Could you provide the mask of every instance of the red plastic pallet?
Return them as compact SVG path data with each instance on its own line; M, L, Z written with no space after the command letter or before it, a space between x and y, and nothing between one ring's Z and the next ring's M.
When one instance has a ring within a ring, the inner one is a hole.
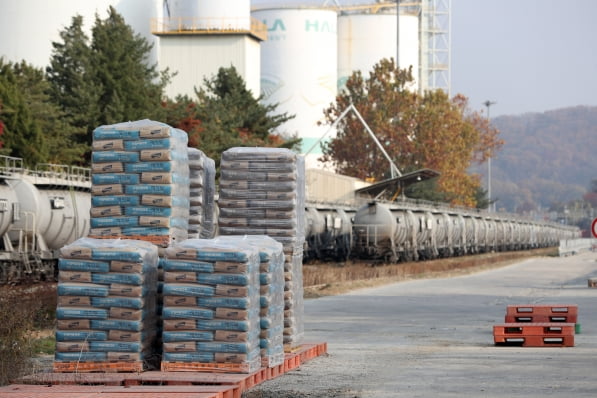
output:
M543 315L506 315L504 321L507 323L565 323L577 323L577 316L559 315L555 316Z
M530 305L507 305L505 320L507 322L555 322L576 323L578 315L578 306L575 304L568 305L556 304L547 305L543 304L534 304Z
M556 336L544 336L522 335L520 336L494 336L494 341L496 345L503 345L529 347L574 347L574 335Z
M0 396L4 398L64 398L85 398L92 397L105 398L116 397L120 398L124 397L131 398L151 398L155 397L172 398L235 398L229 392L229 388L221 386L147 386L127 387L75 385L12 385L5 387L0 387Z
M55 361L53 364L53 371L58 373L62 372L73 373L100 372L141 372L148 368L145 363L141 361L125 362L112 362L108 361L92 362L59 362Z
M571 323L506 323L504 324L494 325L493 330L494 336L514 337L527 336L542 336L546 337L551 336L567 336L574 335L575 329L575 324Z
M95 373L78 372L66 373L61 372L47 373L40 373L22 378L21 382L27 383L31 390L15 385L0 388L0 396L11 398L31 397L66 398L82 398L89 397L89 393L81 392L82 387L100 388L94 396L101 398L116 396L122 398L126 392L126 398L149 398L156 397L173 398L177 397L204 398L241 398L243 393L255 385L282 375L287 372L296 369L303 363L327 352L327 343L310 343L302 345L295 353L285 353L284 362L276 367L268 368L263 367L251 374L241 373L201 372L145 371L133 373L112 373L110 369ZM7 390L11 395L4 395ZM115 390L108 389L113 386ZM189 392L194 390L196 394Z

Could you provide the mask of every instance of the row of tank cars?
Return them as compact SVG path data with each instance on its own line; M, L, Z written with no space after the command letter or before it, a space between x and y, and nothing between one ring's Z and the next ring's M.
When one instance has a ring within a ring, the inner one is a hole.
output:
M434 203L400 199L393 202L369 201L355 208L318 205L314 208L306 208L307 244L305 258L311 259L343 261L350 258L389 263L423 260L490 252L524 250L559 246L560 240L580 238L580 228L556 223L535 221L510 214L492 213Z
M412 261L495 251L523 250L558 245L560 240L580 237L579 228L552 223L536 222L494 213L484 213L438 205L402 200L390 203L371 201L358 205L307 203L305 211L305 261L345 261L352 258L383 262ZM2 156L0 162L0 284L12 284L27 281L53 280L56 276L58 252L62 247L87 234L89 230L90 194L90 169L47 164L39 165L34 171L23 168L22 159Z

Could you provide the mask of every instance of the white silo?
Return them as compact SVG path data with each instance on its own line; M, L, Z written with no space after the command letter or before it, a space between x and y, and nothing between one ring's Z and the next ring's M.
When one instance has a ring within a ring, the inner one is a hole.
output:
M52 49L52 42L62 42L59 33L71 25L72 19L75 15L82 15L84 24L84 31L89 37L97 15L102 19L106 19L108 7L113 6L124 18L126 23L130 25L134 31L147 39L154 47L148 61L152 64L157 63L157 41L150 31L150 19L161 17L162 0L129 0L125 1L115 0L61 0L46 2L35 0L20 0L18 1L0 1L0 37L4 38L0 43L0 57L4 57L5 61L19 62L23 60L37 67L44 67L49 65Z
M159 69L167 68L176 74L166 89L166 95L172 98L178 95L186 95L195 98L195 89L202 87L205 79L210 79L218 73L219 68L234 66L239 74L244 79L247 88L257 97L260 92L260 43L267 35L264 25L251 19L250 10L250 0L228 0L224 2L217 0L178 0L169 2L164 18L154 26L154 34L160 38Z
M285 7L253 9L252 16L267 25L268 33L268 40L262 43L261 54L261 86L265 104L277 104L276 113L286 112L296 117L279 128L280 133L297 134L303 141L301 153L305 153L327 132L328 126L318 126L318 122L324 120L323 110L334 102L337 91L337 14L335 10L323 8L305 7L286 8ZM317 158L322 155L318 144L305 159L308 168L317 166Z
M216 30L229 29L240 29L249 30L251 25L250 16L250 0L236 0L216 1L194 0L170 0L166 2L168 17L174 22L179 22L187 29L211 29Z
M413 91L418 89L419 60L419 24L417 15L400 14L399 21L397 21L395 8L376 13L359 11L359 12L344 13L338 17L338 88L344 87L347 79L355 71L360 71L366 79L374 65L384 58L396 58L398 47L399 67L405 69L411 66L414 79L414 84L410 87ZM397 37L399 35L400 44L397 48ZM399 22L400 31L397 33L397 22Z

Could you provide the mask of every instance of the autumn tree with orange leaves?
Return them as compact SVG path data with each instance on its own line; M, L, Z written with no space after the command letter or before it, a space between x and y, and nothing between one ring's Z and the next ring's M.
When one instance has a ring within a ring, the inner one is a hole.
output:
M414 80L411 69L398 69L392 59L384 59L375 65L367 78L357 71L348 80L345 88L336 98L336 102L324 111L327 123L332 125L349 105L353 104L371 129L401 172L405 173L425 168L436 170L441 173L435 184L444 199L453 204L475 207L477 203L476 195L481 186L480 177L466 172L474 162L483 162L504 144L498 137L499 131L491 127L481 113L469 111L467 97L458 95L451 99L442 90L426 91L421 95L412 89ZM390 177L390 164L355 115L350 113L337 124L337 136L322 145L323 155L321 160L333 166L339 173L363 179L380 181Z

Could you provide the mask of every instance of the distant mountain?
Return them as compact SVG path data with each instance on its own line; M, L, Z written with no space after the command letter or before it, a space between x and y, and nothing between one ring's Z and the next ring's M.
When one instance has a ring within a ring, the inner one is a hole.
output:
M507 211L530 210L540 207L546 208L555 203L563 203L581 198L588 190L592 180L597 179L597 107L578 106L537 113L530 113L514 116L502 116L491 119L491 123L500 130L500 137L506 142L502 149L491 162L492 186L492 197L497 200L496 207ZM487 163L477 171L487 176Z

